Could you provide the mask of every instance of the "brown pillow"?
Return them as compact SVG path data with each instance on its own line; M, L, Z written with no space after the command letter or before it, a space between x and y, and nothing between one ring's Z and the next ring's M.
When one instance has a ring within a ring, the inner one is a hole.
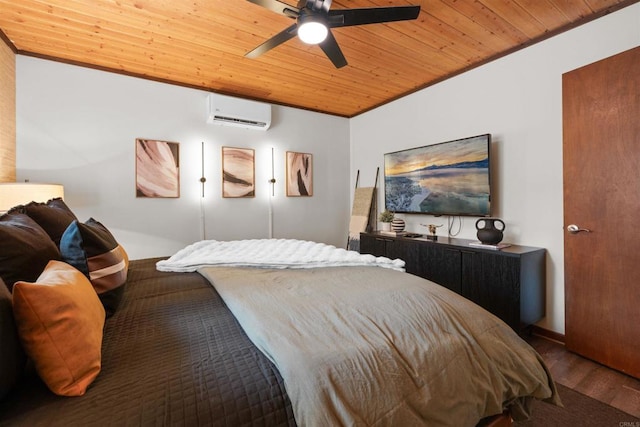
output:
M54 198L45 203L32 202L28 204L15 207L8 212L20 212L26 214L42 227L58 247L62 235L71 222L77 219L75 215L61 198Z
M12 305L12 296L0 278L0 401L4 398L16 384L25 368L26 358L19 341L14 320Z
M65 396L82 396L101 370L101 349L105 316L105 312L89 280L75 268L63 262L51 261L35 283L18 282L14 285L13 296L14 315L20 339L27 354L33 361L37 372L52 392Z
M11 213L0 216L0 275L10 292L15 281L35 281L44 269L48 262L53 259L57 260L61 259L61 254L56 246L44 230L33 220L25 214L17 213Z

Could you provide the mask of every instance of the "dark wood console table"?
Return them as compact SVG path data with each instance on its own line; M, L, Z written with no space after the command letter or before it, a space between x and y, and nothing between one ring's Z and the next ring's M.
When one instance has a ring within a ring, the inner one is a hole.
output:
M448 288L474 302L500 318L518 332L522 326L530 325L540 320L545 315L545 267L546 249L515 245L499 250L487 249L470 246L471 240L451 238L439 236L437 241L430 240L425 237L419 238L397 237L373 232L361 233L360 252L393 259L399 258L405 261L407 272L425 278Z

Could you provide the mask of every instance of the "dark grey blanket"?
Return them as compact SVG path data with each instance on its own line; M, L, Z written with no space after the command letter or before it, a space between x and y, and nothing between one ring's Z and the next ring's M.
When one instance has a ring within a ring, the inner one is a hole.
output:
M156 271L155 264L158 259L131 261L127 286L122 303L115 315L107 320L103 342L102 371L83 397L60 397L51 393L31 369L8 399L0 403L0 426L134 425L283 426L295 425L291 404L285 392L282 379L276 368L251 342L213 287L199 273L164 273Z

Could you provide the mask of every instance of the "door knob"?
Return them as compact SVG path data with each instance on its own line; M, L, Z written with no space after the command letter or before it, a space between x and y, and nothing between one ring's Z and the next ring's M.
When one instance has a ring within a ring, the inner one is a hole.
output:
M592 231L590 230L585 228L581 228L578 226L574 224L571 224L567 226L567 231L572 234L576 234L580 232L586 232L588 233Z

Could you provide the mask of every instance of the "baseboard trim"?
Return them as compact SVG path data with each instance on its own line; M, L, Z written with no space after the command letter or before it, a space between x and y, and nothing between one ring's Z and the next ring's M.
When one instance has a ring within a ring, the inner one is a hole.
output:
M552 331L543 328L532 324L531 329L531 333L534 335L554 341L555 341L564 345L565 343L565 335Z

